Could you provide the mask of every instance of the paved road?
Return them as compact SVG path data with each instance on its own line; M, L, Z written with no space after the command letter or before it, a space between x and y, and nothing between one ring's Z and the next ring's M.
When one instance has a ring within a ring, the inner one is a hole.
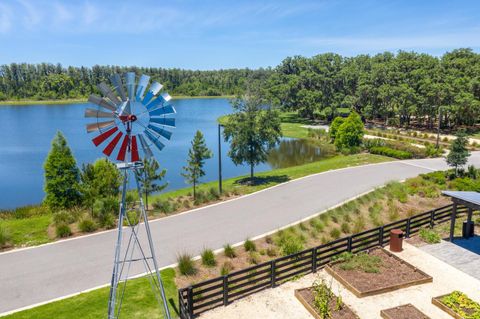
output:
M197 255L205 246L214 249L221 248L226 242L235 243L262 234L307 217L392 180L400 180L433 170L446 168L443 159L427 159L392 162L337 170L311 176L280 185L273 188L234 200L196 210L191 212L153 221L151 225L160 266L165 266L175 262L177 252L187 252ZM116 236L115 232L110 231L25 250L0 254L0 313L46 301L81 291L107 283L111 275L113 251ZM480 151L471 155L471 163L480 167ZM143 273L143 267L134 268L133 273Z

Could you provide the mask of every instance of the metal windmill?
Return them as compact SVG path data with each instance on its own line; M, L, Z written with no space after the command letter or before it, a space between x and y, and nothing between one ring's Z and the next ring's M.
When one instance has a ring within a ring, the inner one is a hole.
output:
M143 165L139 158L142 151L145 158L153 157L152 146L160 150L164 149L164 140L170 140L172 132L168 130L175 127L175 119L171 117L176 113L174 107L168 103L171 98L167 93L157 95L163 86L155 81L149 86L150 77L146 75L141 75L136 86L136 76L134 72L127 72L125 76L125 88L120 74L114 74L110 79L113 89L103 81L97 86L103 97L91 94L89 101L97 106L97 109L87 108L84 117L97 119L92 123L87 125L87 133L98 133L92 140L96 147L104 147L102 153L119 161L116 165L123 175L122 198L120 205L118 221L118 234L115 250L115 257L112 275L108 309L108 318L119 318L126 286L132 264L143 263L149 280L160 307L164 308L166 318L170 318L167 302L159 271L147 216L142 198L142 185L139 178ZM126 197L130 174L134 176L139 201L133 204L126 203ZM140 231L145 231L147 244L140 240ZM123 237L124 233L129 233L128 241Z

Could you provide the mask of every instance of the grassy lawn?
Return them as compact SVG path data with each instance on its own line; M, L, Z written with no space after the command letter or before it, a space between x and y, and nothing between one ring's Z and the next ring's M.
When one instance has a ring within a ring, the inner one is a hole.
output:
M69 298L40 306L4 317L7 319L25 319L29 318L44 319L56 318L57 319L75 319L102 318L106 317L109 291L109 286ZM122 308L122 318L163 318L163 316L146 277L128 281L124 302ZM162 271L161 274L169 304L170 312L173 317L177 317L176 312L178 308L177 288L174 281L175 275L175 270L171 268Z
M0 223L8 229L11 237L11 241L13 245L18 246L26 245L27 246L32 246L42 244L51 241L47 234L47 229L51 221L51 215L49 214L47 215L35 216L27 218L17 219L9 219L1 220L0 218Z

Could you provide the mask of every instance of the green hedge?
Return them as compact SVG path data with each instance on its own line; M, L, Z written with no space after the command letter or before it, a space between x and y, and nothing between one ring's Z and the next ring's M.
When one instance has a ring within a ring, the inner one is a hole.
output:
M388 147L382 146L377 146L379 147L374 147L370 148L370 153L380 155L382 155L399 159L410 159L414 156L410 153L405 151L396 150Z

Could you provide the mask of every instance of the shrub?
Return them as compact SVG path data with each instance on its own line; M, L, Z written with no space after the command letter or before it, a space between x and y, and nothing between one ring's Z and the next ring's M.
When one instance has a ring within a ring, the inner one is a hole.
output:
M69 211L65 210L61 210L53 214L53 221L55 225L66 224L70 224L75 222L75 218L74 217Z
M137 211L133 210L127 212L126 217L124 221L124 225L127 226L134 226L138 224L139 222L139 216Z
M236 255L234 248L229 244L225 244L227 245L224 245L224 255L229 258L233 258L237 256Z
M83 232L94 232L97 228L97 226L95 222L90 218L85 218L81 220L79 224L79 229Z
M246 239L246 241L244 243L244 247L247 252L252 252L256 251L256 244L252 241L250 239Z
M267 256L272 257L273 257L277 256L278 252L277 251L274 247L268 247L266 250L266 252Z
M341 224L341 231L345 234L349 234L350 232L350 225L347 223L345 222Z
M106 214L104 217L103 221L101 222L101 226L106 228L107 229L111 229L115 227L116 226L115 219L114 215L112 214Z
M249 254L248 258L248 262L255 265L259 263L260 259L259 254L255 251L250 251Z
M388 147L373 147L368 151L372 154L382 155L399 159L410 159L414 156L411 153L403 151L396 150Z
M335 227L331 229L329 233L331 238L334 239L338 239L340 237L341 233L340 229L339 229Z
M0 247L5 246L7 243L11 238L10 232L9 231L7 227L2 224L0 224Z
M71 229L69 225L65 223L61 223L56 225L56 236L60 238L63 238L68 237L72 234Z
M195 267L194 262L191 256L192 255L190 255L186 253L182 253L184 254L180 254L177 258L178 267L179 271L182 275L187 276L194 275L197 271Z
M212 200L216 200L220 198L220 194L217 188L213 187L212 186L209 190L209 195Z
M429 229L424 228L420 230L419 235L422 240L430 244L440 243L441 242L441 238L439 234L434 231L435 230Z
M201 254L201 258L203 266L212 267L216 266L216 263L215 256L212 250L210 249L204 249L202 253Z
M284 255L285 256L300 252L304 249L302 241L300 238L292 236L286 236L282 241L280 245L280 248L283 256Z
M154 208L154 209L158 209L161 212L165 214L169 214L173 212L174 210L174 208L170 200L162 200L158 199L152 204Z
M232 263L228 261L224 262L221 268L221 270L220 272L222 276L228 275L234 268Z

